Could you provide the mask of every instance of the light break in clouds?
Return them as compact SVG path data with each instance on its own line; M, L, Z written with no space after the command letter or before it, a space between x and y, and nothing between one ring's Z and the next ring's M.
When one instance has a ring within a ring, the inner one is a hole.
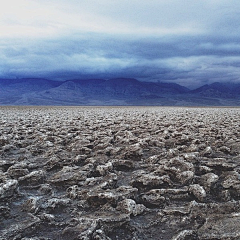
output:
M99 1L91 0L10 0L6 1L0 0L0 78L27 77L42 77L54 79L93 78L131 77L147 81L172 81L188 86L197 86L207 83L218 81L240 82L240 5L238 0L153 0L149 1L141 0L103 0Z

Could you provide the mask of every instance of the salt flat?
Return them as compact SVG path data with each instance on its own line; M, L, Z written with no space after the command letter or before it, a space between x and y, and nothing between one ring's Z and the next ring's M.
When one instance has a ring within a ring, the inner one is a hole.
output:
M107 240L114 239L240 239L240 233L240 108L133 107L23 107L0 107L0 239L103 239Z

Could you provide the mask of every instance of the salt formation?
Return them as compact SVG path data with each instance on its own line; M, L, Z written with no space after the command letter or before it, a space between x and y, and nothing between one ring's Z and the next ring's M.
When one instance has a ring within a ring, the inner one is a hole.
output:
M0 107L0 239L48 240L53 239L125 240L160 239L170 240L189 239L193 240L222 239L240 239L240 128L239 124L240 108L191 108L143 107Z

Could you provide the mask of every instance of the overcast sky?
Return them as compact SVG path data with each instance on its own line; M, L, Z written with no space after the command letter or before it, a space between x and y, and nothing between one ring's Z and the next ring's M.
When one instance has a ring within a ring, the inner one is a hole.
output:
M94 78L131 77L141 80L150 81L170 81L193 87L217 81L223 81L240 82L240 0L117 0L0 0L0 78L31 77L43 77L53 79Z

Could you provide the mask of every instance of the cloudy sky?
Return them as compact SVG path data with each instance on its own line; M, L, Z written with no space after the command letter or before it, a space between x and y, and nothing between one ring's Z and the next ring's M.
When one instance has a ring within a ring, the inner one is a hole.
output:
M190 87L197 86L217 81L223 81L240 82L240 4L238 0L110 0L0 0L0 78L29 77L43 77L51 79L96 78L131 77L146 81L171 81Z

